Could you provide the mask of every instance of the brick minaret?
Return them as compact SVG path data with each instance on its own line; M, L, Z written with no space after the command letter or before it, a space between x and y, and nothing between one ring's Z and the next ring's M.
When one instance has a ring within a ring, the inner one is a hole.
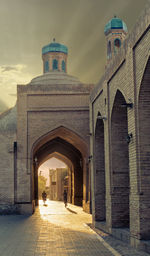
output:
M106 25L104 29L104 33L106 37L107 43L107 64L109 63L112 58L116 55L124 40L127 34L127 27L126 25L121 19L114 16Z

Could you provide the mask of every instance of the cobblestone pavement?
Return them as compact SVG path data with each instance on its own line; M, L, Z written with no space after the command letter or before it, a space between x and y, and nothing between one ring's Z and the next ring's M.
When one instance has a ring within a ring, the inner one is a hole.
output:
M71 256L119 256L123 255L128 256L144 256L149 255L142 252L138 252L118 241L112 239L110 244L105 241L106 234L101 233L101 236L97 235L87 224L91 224L91 215L84 213L81 207L77 207L69 204L67 210L64 206L63 202L48 201L46 206L43 206L42 202L40 202L40 207L37 209L35 214L29 217L17 215L5 216L0 216L0 256Z

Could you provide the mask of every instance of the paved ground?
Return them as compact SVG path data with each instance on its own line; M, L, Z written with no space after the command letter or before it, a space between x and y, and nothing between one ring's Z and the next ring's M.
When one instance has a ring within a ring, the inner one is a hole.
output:
M107 234L101 233L101 236L97 235L87 224L91 223L91 215L84 213L80 207L69 205L67 210L62 202L49 201L46 206L41 205L33 216L28 217L16 215L6 216L0 216L0 256L71 256L119 256L123 255L128 256L144 256L149 255L142 252L138 252L128 247L122 242L110 239L110 243L106 243L105 238Z

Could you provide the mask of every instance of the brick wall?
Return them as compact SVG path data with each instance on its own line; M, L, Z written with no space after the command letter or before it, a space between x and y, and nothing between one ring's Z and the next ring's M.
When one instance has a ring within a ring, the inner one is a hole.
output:
M97 120L96 128L95 133L95 153L94 157L95 165L94 175L95 181L95 219L96 221L103 220L103 222L106 218L105 198L105 174L104 155L104 127L103 120Z
M141 187L140 204L140 214L141 238L145 239L149 239L150 237L150 199L149 201L150 195L150 117L150 64L150 58L149 60L146 67L142 81L141 86L139 97L139 103L138 107L139 115L139 139L140 167L140 183Z
M1 143L0 150L1 161L0 170L0 205L7 204L14 204L15 197L14 186L14 176L15 172L14 167L14 148L15 134L9 133L3 132L5 133L1 133L0 138Z
M150 230L149 221L149 202L148 198L150 197L149 176L149 130L149 89L150 82L148 73L150 68L148 60L150 53L149 49L150 35L150 5L149 2L143 13L137 22L133 30L125 40L124 45L117 56L109 63L103 76L99 82L92 91L90 98L90 127L92 135L90 148L93 161L91 162L92 184L92 189L95 190L95 168L97 165L97 157L96 152L100 152L101 148L100 143L97 149L95 149L95 140L94 131L95 133L97 115L98 111L108 119L104 121L104 137L105 173L106 195L106 230L111 233L113 227L129 227L130 232L131 244L137 245L136 239L144 238L149 239ZM92 203L93 207L93 222L96 225L94 217L96 212L102 213L100 207L96 207L96 195L93 193ZM125 103L133 103L133 108L120 108L119 105ZM133 134L129 145L126 140L127 134ZM99 155L99 162L101 158Z

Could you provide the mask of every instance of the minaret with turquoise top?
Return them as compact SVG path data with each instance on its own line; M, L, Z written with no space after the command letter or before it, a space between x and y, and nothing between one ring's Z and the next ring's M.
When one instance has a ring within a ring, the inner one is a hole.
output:
M107 43L107 63L109 63L112 58L116 55L119 49L123 43L124 40L126 36L128 31L127 28L126 24L119 18L115 16L105 25L104 32L104 33L106 37Z
M55 42L55 39L53 39L53 42L43 47L42 50L43 68L43 73L47 73L52 71L55 72L67 72L67 61L68 49L65 45L58 43Z

